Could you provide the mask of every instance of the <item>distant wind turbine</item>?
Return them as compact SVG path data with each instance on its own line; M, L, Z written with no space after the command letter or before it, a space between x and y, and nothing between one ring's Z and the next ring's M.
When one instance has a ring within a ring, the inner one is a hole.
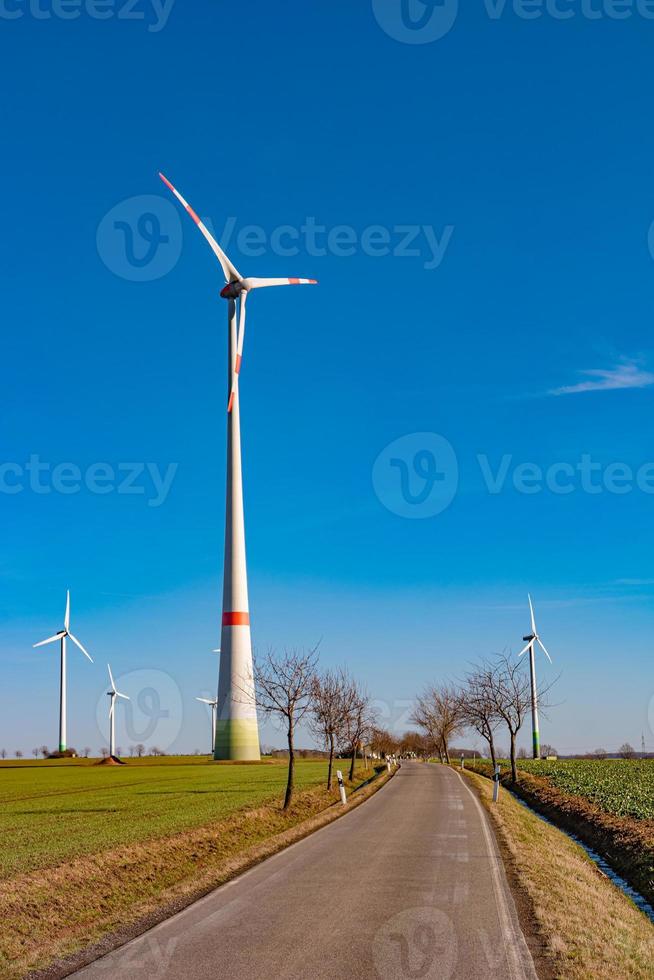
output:
M107 663L111 686L111 690L106 693L110 698L109 718L110 724L110 731L109 754L109 758L115 758L115 708L116 698L122 698L126 700L130 700L129 696L117 691L111 669L110 665Z
M217 726L214 753L214 759L253 761L260 759L259 740L254 686L246 562L242 479L239 392L238 384L242 360L246 317L246 300L251 291L264 287L306 284L315 284L316 280L295 278L243 278L194 210L164 175L160 173L161 179L185 209L209 244L221 267L226 283L219 293L228 303L228 383L227 484L221 649L218 694ZM237 300L239 304L237 330Z
M216 728L216 720L217 698L213 699L209 699L200 697L196 697L195 700L208 705L211 706L211 734L212 738L211 745L211 753L213 754L215 742Z
M66 752L67 722L67 695L66 672L66 641L68 637L93 664L92 658L76 637L70 631L70 593L67 589L67 596L63 630L48 638L33 645L33 649L59 640L61 645L60 664L60 708L59 731L59 752Z
M526 647L517 655L520 657L529 650L530 660L531 692L532 712L533 754L533 759L540 759L540 738L539 727L535 662L535 646L537 642L551 663L551 658L537 631L533 606L531 596L528 594L532 631L530 635L523 636L523 641L528 641Z

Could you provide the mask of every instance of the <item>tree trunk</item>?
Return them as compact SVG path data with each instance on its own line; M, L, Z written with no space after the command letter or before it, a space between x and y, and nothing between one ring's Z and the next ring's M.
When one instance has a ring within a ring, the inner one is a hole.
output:
M295 763L294 742L294 729L292 719L289 723L288 734L289 757L288 776L284 803L283 807L284 811L288 808L291 802L294 788L294 767Z
M333 766L334 752L334 735L330 733L329 740L329 762L328 766L327 789L331 791L332 783Z
M517 783L516 749L515 733L511 731L510 750L510 754L512 777L512 782Z
M357 742L355 741L352 747L352 755L350 768L349 775L349 779L351 783L354 778L356 760Z
M491 760L493 769L493 773L495 771L496 761L496 755L494 741L492 734L488 734L483 736L488 743Z
M445 758L446 756L447 765L449 766L451 761L450 758L449 752L449 748L447 743L445 740L444 744Z

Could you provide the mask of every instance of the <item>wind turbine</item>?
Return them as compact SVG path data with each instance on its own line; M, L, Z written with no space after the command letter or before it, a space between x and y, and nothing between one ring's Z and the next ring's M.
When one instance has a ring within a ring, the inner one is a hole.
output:
M67 704L66 661L66 639L69 638L93 664L92 658L76 637L70 631L70 593L67 589L67 596L63 630L48 638L33 645L33 649L59 640L61 645L60 664L60 709L59 732L59 752L66 752Z
M315 284L316 280L293 278L243 278L192 208L164 175L160 173L160 177L191 217L209 244L220 264L226 282L219 295L228 301L227 481L221 649L214 759L260 760L253 672L247 580L242 481L240 418L238 383L243 353L247 298L251 290L270 286ZM236 303L237 299L239 303L238 330Z
M540 759L540 741L535 664L535 644L538 643L550 662L552 663L551 657L541 640L537 631L533 606L531 597L528 593L532 631L530 635L523 636L523 641L528 641L526 646L517 656L521 656L529 650L530 660L531 692L532 711L533 759Z
M216 710L218 702L218 698L210 699L200 697L196 697L195 700L197 701L211 706L211 724L212 740L211 745L213 754L216 737Z
M126 695L116 690L115 684L110 665L107 664L112 689L106 693L110 699L109 717L110 725L109 758L115 758L115 708L116 698L131 699Z

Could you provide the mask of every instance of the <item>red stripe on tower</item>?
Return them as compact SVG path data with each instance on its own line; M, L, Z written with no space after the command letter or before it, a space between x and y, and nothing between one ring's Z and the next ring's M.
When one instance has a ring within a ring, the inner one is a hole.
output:
M248 612L243 612L233 611L231 612L224 612L222 618L222 626L250 625L250 618Z

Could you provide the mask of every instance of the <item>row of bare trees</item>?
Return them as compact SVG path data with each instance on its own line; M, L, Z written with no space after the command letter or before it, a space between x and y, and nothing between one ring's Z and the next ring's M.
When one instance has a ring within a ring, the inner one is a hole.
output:
M454 737L466 731L473 731L487 743L489 754L494 767L497 759L496 740L498 729L503 728L508 732L510 749L511 773L514 782L517 778L517 735L531 711L532 701L530 678L522 662L503 655L473 665L461 683L429 686L418 699L412 720L424 734L433 751L446 763L450 762L450 746ZM541 689L539 696L539 708L546 708L550 685Z
M374 732L382 741L385 734L375 727L370 698L365 688L344 669L319 671L317 647L308 651L288 650L278 653L271 649L264 658L255 660L254 675L258 708L264 714L277 719L285 729L289 758L287 782L284 800L284 810L290 805L294 791L297 727L305 720L313 735L329 753L327 788L332 789L334 760L337 753L343 754L347 752L350 757L349 779L354 779L357 754L373 740Z

